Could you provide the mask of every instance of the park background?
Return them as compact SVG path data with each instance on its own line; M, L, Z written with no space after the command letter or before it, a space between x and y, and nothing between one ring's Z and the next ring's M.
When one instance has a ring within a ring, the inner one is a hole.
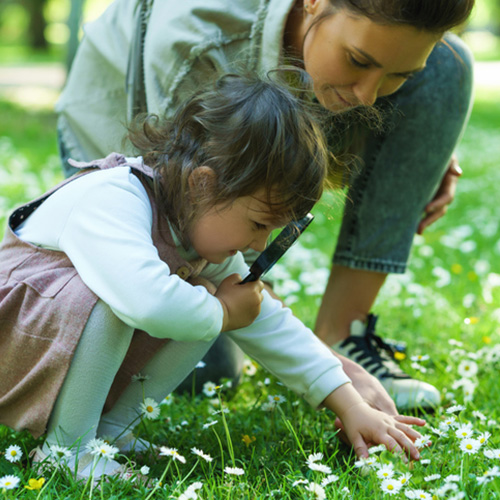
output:
M315 412L256 365L248 363L238 392L224 386L209 396L174 395L161 402L161 415L154 421L143 417L137 431L158 445L178 448L188 464L153 455L127 457L150 467L149 476L155 487L112 481L96 491L77 482L62 470L40 470L32 466L27 453L39 443L25 433L16 433L0 425L0 477L10 474L21 479L18 488L0 491L6 498L79 498L97 496L108 498L177 498L187 494L190 485L202 482L201 489L190 488L200 498L367 498L399 497L420 498L497 498L500 494L500 430L498 369L500 365L500 207L498 192L500 177L500 0L478 0L472 19L458 31L473 50L476 60L474 109L458 153L463 172L456 198L446 216L416 238L407 274L390 277L373 310L380 315L379 333L408 342L407 356L400 364L412 376L425 378L443 391L442 407L427 416L428 424L424 431L433 445L422 450L424 461L410 466L384 452L374 451L374 465L357 463L351 452L335 436L332 416L326 411ZM110 2L106 0L0 0L0 230L3 234L7 216L15 206L40 194L62 179L56 144L54 107L78 39L82 35L81 24L96 18ZM307 325L312 327L328 274L333 247L331 234L337 232L344 194L328 192L314 211L317 220L272 273L278 292ZM21 460L12 463L1 454L12 444L23 450ZM482 442L478 449L467 449L459 435L463 423L467 438ZM401 491L388 490L389 475L406 484ZM209 463L190 451L195 446L215 458ZM28 490L29 480L46 478L41 489ZM223 473L226 464L244 470L243 476ZM306 460L312 453L322 453L323 457Z

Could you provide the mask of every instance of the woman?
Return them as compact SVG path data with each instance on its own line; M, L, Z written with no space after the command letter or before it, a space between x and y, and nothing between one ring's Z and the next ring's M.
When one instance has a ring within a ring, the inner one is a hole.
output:
M192 91L223 72L247 69L265 72L287 62L304 67L312 78L316 100L335 114L330 147L342 153L347 146L362 159L349 180L350 189L331 274L316 325L316 333L335 350L360 363L385 386L401 409L438 404L440 397L436 388L405 376L393 362L390 347L374 334L374 316L368 314L388 272L404 273L414 233L419 232L446 212L447 203L451 202L460 170L452 154L467 122L471 99L472 61L468 50L457 37L443 37L447 30L466 21L474 0L235 0L193 0L189 2L116 0L100 19L88 26L58 106L61 155L87 161L120 149L126 122L140 110L171 115ZM344 367L366 399L389 412L395 409L377 382L356 364L344 358ZM383 127L374 130L364 123L351 127L350 115L382 116ZM363 113L375 103L378 113Z

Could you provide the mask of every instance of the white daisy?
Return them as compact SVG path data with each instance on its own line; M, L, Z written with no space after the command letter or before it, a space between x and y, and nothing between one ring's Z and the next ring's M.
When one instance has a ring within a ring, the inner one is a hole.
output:
M243 373L248 376L251 377L255 375L257 371L257 368L254 362L249 359L245 359L243 365Z
M204 383L202 391L205 395L205 396L210 397L214 396L216 394L217 384L214 383L210 381L208 381Z
M196 500L199 498L197 492L197 491L203 487L203 484L200 482L195 482L190 485L178 498L178 500Z
M322 479L321 484L323 487L327 485L335 482L339 480L339 476L332 474L330 476L329 474L326 478Z
M196 500L199 498L197 493L194 491L188 489L176 498L178 499L176 500Z
M472 424L468 423L466 424L462 424L457 427L455 431L455 435L460 439L469 438L472 436L473 432Z
M482 421L486 421L487 419L487 417L481 412L477 410L474 410L472 413L472 415Z
M318 453L310 454L307 459L306 463L308 464L314 462L316 462L322 460L324 456L323 453L319 452Z
M213 458L210 455L206 454L201 450L194 447L191 450L191 452L199 457L204 459L207 462L212 462Z
M484 452L485 457L492 459L496 458L500 459L500 449L486 449L488 450L484 450L483 454Z
M446 411L446 413L451 414L459 412L465 410L465 406L461 405L456 405L449 407Z
M381 452L386 451L386 447L383 445L377 445L369 448L368 451L369 455L372 455Z
M168 456L172 457L173 460L176 460L184 464L186 461L185 457L179 454L176 448L162 447L160 447L160 456Z
M424 479L427 483L428 482L434 481L441 478L441 475L439 474L435 474L424 477Z
M476 454L480 447L481 447L481 443L476 439L470 438L465 438L461 440L460 445L460 449L465 453L472 454Z
M145 398L144 402L140 404L141 414L150 420L156 420L159 416L161 411L159 406L157 402L152 398Z
M419 449L430 446L432 443L431 439L429 435L422 435L421 437L417 438L414 442L414 446L418 449Z
M100 446L96 446L91 450L91 454L107 459L113 459L118 452L120 452L118 448L107 443L103 442Z
M218 423L218 421L216 420L210 420L203 425L203 429L207 429L212 426Z
M483 484L491 481L496 477L500 476L500 470L498 466L497 466L485 471L482 476L478 476L476 479L479 484Z
M173 395L171 394L169 394L161 401L160 405L164 405L169 406L172 404L173 400Z
M285 402L286 402L286 398L283 396L278 394L276 395L269 395L268 397L268 401L276 405L279 405Z
M452 482L445 482L445 484L436 490L437 497L438 496L443 497L447 495L450 491L454 492L458 490L458 486L456 483Z
M397 480L404 486L405 485L406 485L412 476L410 473L405 473L398 476Z
M398 494L401 489L403 485L396 479L388 478L386 478L381 482L380 487L384 493L392 495L394 495Z
M431 500L432 496L428 493L421 489L417 489L413 490L409 490L404 493L407 498L414 499Z
M480 433L477 439L481 444L482 445L486 443L491 436L491 434L490 433L486 431L487 432Z
M431 427L430 426L430 430L435 434L438 436L443 437L447 436L447 431L439 428Z
M448 476L443 480L447 483L458 482L460 481L460 476L455 474L453 474Z
M394 475L394 467L392 463L388 463L390 464L382 464L376 472L377 477L381 479L389 479L393 477Z
M475 361L468 359L466 360L462 360L459 365L457 369L457 373L458 372L460 376L469 378L473 377L477 374L478 370L478 365Z
M195 368L200 369L204 368L205 366L206 368L206 363L203 361L201 360L196 364Z
M331 474L332 472L331 468L329 466L322 464L314 462L309 462L308 465L309 469L326 474Z
M355 461L354 466L359 468L375 466L377 463L377 458L373 456L371 456L366 458L362 457Z
M326 499L326 493L322 486L319 484L312 482L309 483L309 484L305 486L306 490L313 494L315 499L322 500Z
M92 438L86 445L86 447L87 451L91 452L96 448L98 448L103 445L107 443L107 441L101 438Z
M7 489L5 490L13 489L17 488L20 482L20 478L16 476L12 475L6 475L0 478L0 489Z
M419 362L426 361L430 359L430 356L426 354L424 355L414 355L409 358L413 361Z
M149 375L144 375L140 373L139 373L132 375L131 380L132 378L132 382L140 382L142 383L151 379L151 376Z
M23 455L23 453L21 449L18 445L11 445L6 449L5 453L5 457L9 462L14 463L20 461Z
M308 484L309 482L308 480L304 479L300 479L293 482L292 487L295 487L301 484Z
M56 445L50 445L49 448L51 457L58 462L63 462L69 459L72 455L71 451L67 448L62 446Z
M148 475L150 471L150 468L147 466L145 465L140 468L140 473L145 476L146 475Z
M232 475L244 475L245 471L241 468L237 467L231 467L227 466L224 468L224 472L227 474Z
M455 425L456 421L456 417L453 415L446 418L445 419L445 420L439 423L439 428L446 430Z

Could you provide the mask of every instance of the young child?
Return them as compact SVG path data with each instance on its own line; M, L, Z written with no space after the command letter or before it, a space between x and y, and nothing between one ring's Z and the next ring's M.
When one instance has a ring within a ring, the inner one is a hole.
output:
M37 451L35 460L43 460L55 444L71 447L74 456L67 463L83 478L90 474L91 464L84 454L85 444L97 436L120 436L136 417L144 394L159 401L172 391L196 365L219 334L230 336L247 353L315 407L323 404L338 415L357 454L367 456L367 443L382 443L392 450L409 452L414 459L419 455L412 442L419 434L407 425L424 425L422 420L409 417L391 417L368 406L353 387L333 353L286 308L264 291L262 282L239 284L248 269L240 253L248 249L262 251L272 230L306 214L320 197L329 159L324 140L313 116L301 103L278 84L251 77L225 76L209 91L197 93L167 125L151 117L131 130L132 141L145 157L127 158L114 153L103 160L78 165L84 169L46 194L16 210L9 219L7 231L0 250L0 422L18 430L27 429L36 437L46 433L45 445ZM112 459L98 464L95 477L123 472L123 467ZM132 437L130 432L115 444L127 452ZM147 378L143 385L131 382L132 376L140 372Z

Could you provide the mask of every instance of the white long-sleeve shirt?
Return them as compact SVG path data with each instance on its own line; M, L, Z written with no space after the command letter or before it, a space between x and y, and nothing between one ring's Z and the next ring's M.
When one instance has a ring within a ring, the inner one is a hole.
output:
M211 340L221 333L223 310L220 302L203 287L191 285L175 275L171 275L168 265L160 259L151 237L152 223L152 208L143 185L128 167L117 167L98 171L74 180L52 194L16 231L18 237L33 244L66 254L86 285L127 325L148 332L151 336L186 341ZM259 316L250 326L227 333L242 349L314 406L318 406L328 394L349 380L343 371L340 362L325 345L286 308L264 291L264 298ZM217 285L231 273L247 274L248 268L239 253L220 264L208 264L200 275ZM186 252L178 245L179 253L188 260L197 257L193 250Z

